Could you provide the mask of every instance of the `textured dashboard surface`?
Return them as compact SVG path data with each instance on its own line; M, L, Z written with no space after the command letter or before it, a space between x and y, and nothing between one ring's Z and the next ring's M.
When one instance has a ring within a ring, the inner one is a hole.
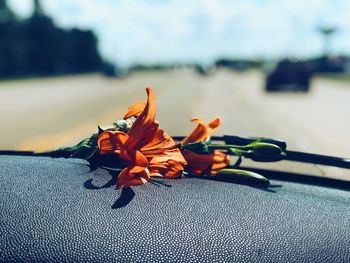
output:
M75 159L56 159L32 157L0 156L0 261L53 262L131 262L233 262L350 262L350 192L300 184L272 181L272 188L265 190L237 184L190 178L175 180L166 180L158 179L152 183L124 191L114 189L112 175L102 168L91 172L86 162Z

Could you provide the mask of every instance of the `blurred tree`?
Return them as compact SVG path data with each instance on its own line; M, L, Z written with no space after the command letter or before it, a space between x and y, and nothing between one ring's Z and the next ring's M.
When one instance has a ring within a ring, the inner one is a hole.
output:
M13 12L9 9L5 0L0 0L0 77L28 76L39 75L47 75L73 73L81 73L101 70L103 62L98 50L98 40L92 31L76 29L66 30L56 27L52 19L46 15L41 5L39 0L33 0L34 11L31 17L23 21L18 21Z
M0 40L1 38L0 45L0 76L5 76L10 74L16 69L16 64L14 56L14 52L15 52L14 48L11 44L16 41L16 18L12 11L8 8L6 0L0 0Z

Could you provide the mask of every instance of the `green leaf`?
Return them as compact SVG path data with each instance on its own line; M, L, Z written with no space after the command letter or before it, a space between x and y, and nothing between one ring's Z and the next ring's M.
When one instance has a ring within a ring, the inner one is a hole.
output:
M221 177L227 177L232 181L238 183L247 185L251 185L263 187L268 187L270 183L268 179L265 177L257 173L250 171L238 169L220 169L216 175L216 176Z
M100 135L106 130L103 129L98 125L98 135Z
M71 147L63 147L49 153L50 156L60 158L58 157L67 158L73 158L86 159L93 155L94 153L97 149L98 148L97 143L97 135L94 135L90 137L83 140L76 145Z
M113 124L114 128L117 130L125 132L125 133L129 131L133 123L131 121L127 120L118 120L114 123Z

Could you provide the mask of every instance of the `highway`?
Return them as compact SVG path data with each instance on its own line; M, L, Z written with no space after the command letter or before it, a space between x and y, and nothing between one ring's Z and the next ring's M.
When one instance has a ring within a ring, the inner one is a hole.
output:
M100 75L85 75L0 82L0 118L1 122L0 137L0 150L26 150L43 151L73 144L97 131L97 125L107 125L122 117L128 106L146 98L145 87L152 86L155 91L157 100L157 118L162 128L172 135L186 135L195 127L189 120L194 117L199 117L206 121L218 117L222 118L222 125L216 135L229 134L244 136L263 136L286 140L289 149L350 158L350 82L318 77L313 79L310 93L265 93L263 88L264 84L264 77L259 71L250 71L239 73L221 69L211 76L201 76L189 69L179 69L168 71L159 71L135 73L124 79L106 78ZM348 170L302 164L298 165L292 162L284 162L277 164L258 164L258 167L283 169L350 180L350 174ZM246 165L257 165L246 161Z

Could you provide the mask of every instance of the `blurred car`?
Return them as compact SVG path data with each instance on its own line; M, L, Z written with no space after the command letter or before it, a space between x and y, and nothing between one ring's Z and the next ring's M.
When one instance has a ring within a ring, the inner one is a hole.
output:
M203 65L199 64L197 64L194 66L196 71L199 75L206 76L214 74L217 70L216 66L211 64L207 64Z
M271 71L267 73L265 89L267 92L274 91L302 91L307 92L310 88L310 80L312 76L312 71L307 63L302 61L294 61L285 59L279 62Z

